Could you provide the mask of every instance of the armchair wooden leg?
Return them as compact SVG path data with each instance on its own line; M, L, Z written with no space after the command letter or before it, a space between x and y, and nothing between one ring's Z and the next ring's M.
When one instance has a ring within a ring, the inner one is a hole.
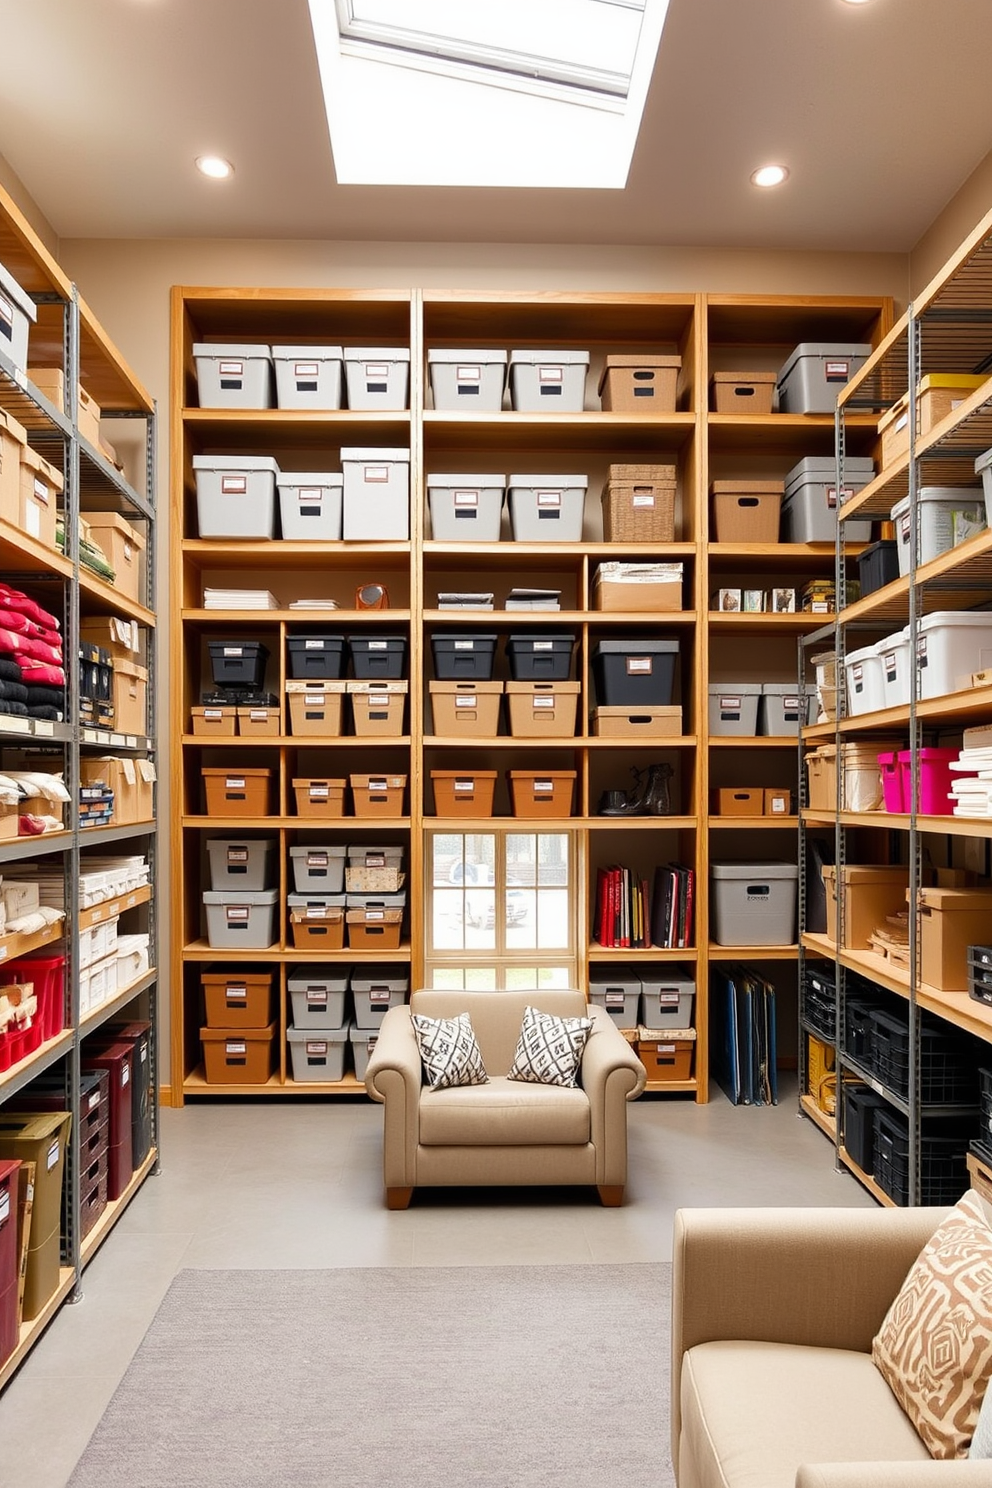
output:
M406 1210L410 1204L413 1191L412 1187L386 1187L386 1205L389 1210Z
M598 1185L598 1194L603 1207L618 1207L622 1205L624 1192L624 1185Z

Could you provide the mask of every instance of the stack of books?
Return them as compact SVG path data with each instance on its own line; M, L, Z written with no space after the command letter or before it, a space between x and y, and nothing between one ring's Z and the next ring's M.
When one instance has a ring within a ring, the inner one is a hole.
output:
M611 949L688 948L692 942L694 899L694 870L679 864L666 864L654 868L653 884L622 865L598 870L592 938L602 947Z
M561 590L514 588L509 593L505 602L505 610L530 611L560 611Z
M974 818L992 818L992 727L980 726L964 730L963 743L958 760L950 764L950 770L963 776L951 785L951 797L953 801L953 815Z
M442 610L460 610L464 609L479 610L494 610L494 592L454 592L450 591L438 593L438 608Z
M208 610L277 610L280 606L272 592L261 590L221 589L204 587L204 608Z

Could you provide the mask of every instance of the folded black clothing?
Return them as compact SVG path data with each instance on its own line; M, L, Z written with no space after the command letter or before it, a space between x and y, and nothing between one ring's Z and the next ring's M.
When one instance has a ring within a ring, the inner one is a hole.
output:
M0 714L18 716L28 716L28 709L25 703L16 701L8 701L0 698Z
M43 704L35 704L27 707L26 711L30 717L41 720L49 720L55 722L62 722L64 717L62 709Z
M10 681L0 679L0 700L15 702L28 703L28 689L26 685L20 682Z
M22 679L21 667L11 655L7 654L0 654L0 680L19 683Z
M26 684L27 696L25 700L29 706L40 705L63 709L65 704L65 689L37 684Z

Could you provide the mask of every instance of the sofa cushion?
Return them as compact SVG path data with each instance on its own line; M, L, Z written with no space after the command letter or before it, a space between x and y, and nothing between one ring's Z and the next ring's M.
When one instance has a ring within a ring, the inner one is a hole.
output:
M431 1089L482 1084L487 1083L488 1077L469 1015L465 1012L454 1018L435 1019L414 1013L411 1019L427 1081Z
M873 1343L873 1359L934 1458L965 1458L976 1426L985 1388L992 1374L992 1234L977 1195L970 1191L945 1217L912 1266Z
M755 1342L720 1341L696 1345L684 1355L681 1382L682 1434L694 1470L693 1488L795 1488L796 1471L803 1462L927 1461L926 1448L871 1361L871 1355L847 1350Z
M559 1017L545 1013L532 1006L526 1006L524 1013L513 1063L508 1073L510 1080L568 1087L575 1087L583 1051L593 1026L592 1019L585 1017Z
M420 1142L427 1146L479 1146L576 1145L590 1142L590 1110L588 1098L582 1089L522 1084L497 1075L484 1086L422 1091L420 1106Z

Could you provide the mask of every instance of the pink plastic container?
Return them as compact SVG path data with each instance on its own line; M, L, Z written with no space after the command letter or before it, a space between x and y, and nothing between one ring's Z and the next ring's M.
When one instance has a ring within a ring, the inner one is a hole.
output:
M896 752L885 752L877 756L882 782L884 810L889 813L902 813L908 809L903 797L903 779L898 756Z
M950 772L949 764L959 758L960 750L955 748L924 747L919 752L919 812L923 815L951 815L953 811L953 799L950 795L952 781L960 776L960 772ZM909 811L911 799L911 770L912 752L908 750L899 752L898 759L902 785L903 810Z

